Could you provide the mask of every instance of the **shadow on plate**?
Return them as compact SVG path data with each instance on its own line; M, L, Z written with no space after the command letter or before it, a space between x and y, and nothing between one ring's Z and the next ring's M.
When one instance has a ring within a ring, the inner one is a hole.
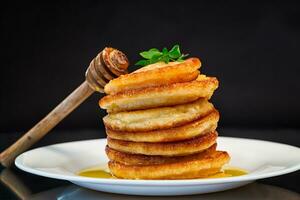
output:
M299 200L300 196L296 193L285 189L274 186L266 185L258 183L254 183L240 188L227 191L209 194L194 195L188 196L176 196L176 199L195 200L199 200L203 199L208 200L238 200L242 199L245 200L249 199L277 200L287 199L292 200ZM31 195L31 199L36 200L46 200L50 199L69 200L92 200L96 199L115 200L140 200L142 196L134 196L115 194L94 191L78 187L79 186L71 185L70 186L58 188L39 193L32 196ZM155 197L143 196L142 198L146 200L174 200L174 197L168 196L170 197Z

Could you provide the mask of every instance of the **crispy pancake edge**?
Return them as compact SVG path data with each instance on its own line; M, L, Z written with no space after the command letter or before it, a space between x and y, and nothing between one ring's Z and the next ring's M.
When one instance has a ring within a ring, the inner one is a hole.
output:
M108 146L106 146L105 150L109 160L118 162L123 164L130 165L149 165L158 164L171 163L181 161L188 161L198 159L208 155L216 151L217 144L215 142L215 144L201 152L185 156L174 156L170 157L164 156L153 156L138 154L134 154L121 152L113 149Z
M184 140L188 139L214 131L216 129L219 119L219 112L215 109L204 117L187 124L180 126L168 129L157 130L144 132L134 132L116 131L106 128L106 134L111 138L121 140L139 142L168 142Z
M161 129L166 129L184 125L188 123L196 120L205 116L213 110L214 108L213 104L212 104L205 99L199 99L191 103L169 107L154 108L145 110L141 110L126 112L114 113L106 115L103 119L106 128L117 131L137 132L140 131L149 131Z
M218 135L216 131L209 133L188 140L173 142L159 142L155 143L143 142L134 142L118 140L113 139L108 137L107 140L107 145L111 148L123 152L137 154L150 155L173 156L180 156L192 154L200 152L208 148L213 145L216 141Z
M229 162L230 158L229 153L222 151L216 151L216 152L206 157L194 160L188 161L179 161L174 163L170 163L149 165L125 165L121 163L114 161L109 161L108 165L110 170L113 175L120 178L131 179L185 179L198 178L203 177L204 174L207 175L213 174L219 171L223 165Z
M214 77L204 77L206 78L199 79L189 82L171 84L158 87L151 87L139 90L132 90L121 93L106 96L99 100L99 105L100 107L107 110L108 113L112 113L116 112L136 110L143 109L166 106L170 106L187 103L194 101L200 98L205 98L209 99L213 94L213 93L218 87L218 80ZM203 78L203 75L198 76Z
M139 69L129 74L119 76L118 78L111 80L106 86L105 84L104 90L106 94L114 94L130 90L163 85L181 82L185 82L193 80L197 78L197 74L199 74L198 70L201 66L201 61L197 58L190 58L182 62L171 62L168 64L156 63ZM155 67L159 65L163 65L160 67Z

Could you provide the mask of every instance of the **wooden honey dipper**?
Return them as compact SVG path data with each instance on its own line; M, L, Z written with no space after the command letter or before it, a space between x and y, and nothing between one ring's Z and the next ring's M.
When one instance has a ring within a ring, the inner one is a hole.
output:
M113 48L106 47L92 60L85 74L86 80L76 89L58 105L46 116L26 133L18 140L12 145L5 150L0 154L0 161L3 166L8 167L12 164L16 156L23 152L29 148L44 136L78 106L86 99L95 91L99 92L104 93L104 87L108 82L108 81L128 72L127 71L129 64L128 60L125 54L118 50Z

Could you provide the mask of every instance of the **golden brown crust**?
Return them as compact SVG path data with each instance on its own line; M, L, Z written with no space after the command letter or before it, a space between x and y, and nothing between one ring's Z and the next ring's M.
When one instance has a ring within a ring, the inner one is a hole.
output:
M200 178L208 176L216 173L220 171L221 167L225 164L229 162L230 158L227 152L217 151L213 153L198 159L185 161L186 160L178 160L178 162L170 163L159 164L147 165L127 165L114 161L109 161L109 168L112 174L117 177L121 178L130 179L183 179Z
M110 148L123 152L131 153L136 154L153 155L170 156L180 156L187 155L200 152L208 148L213 145L216 141L218 135L216 131L209 133L188 140L173 142L159 142L155 143L143 142L133 142L120 140L116 140L108 137L107 139L107 143Z
M166 129L175 127L180 126L193 121L200 118L204 117L214 109L213 105L205 99L200 99L196 101L188 104L167 107L155 108L144 110L140 110L127 112L113 113L109 114L103 118L104 123L106 127L112 130L119 131L135 132L142 131L148 131L160 129Z
M130 90L152 87L168 84L191 81L197 78L197 74L200 74L196 70L200 68L201 64L200 60L197 58L190 58L182 62L171 62L167 64L161 62L146 66L132 73L125 75L123 75L117 78L112 80L106 85L104 89L106 94L114 94Z
M194 121L185 125L167 129L158 130L143 132L128 132L116 131L106 128L106 132L109 137L115 139L128 141L141 142L167 142L184 140L188 139L214 131L216 129L219 118L219 114L217 110L214 109L213 111L204 117Z
M189 82L171 84L158 87L151 87L140 90L135 90L127 91L123 93L119 93L114 95L109 95L102 98L99 102L100 107L107 110L108 113L112 113L117 112L134 110L145 109L157 107L178 105L194 101L200 98L205 98L209 99L212 95L214 91L218 86L218 80L214 77L207 77L203 75L199 75L197 79L193 81Z
M138 154L125 153L120 151L115 150L106 146L106 153L109 159L109 160L118 162L123 164L130 165L148 165L159 164L176 162L181 161L185 161L199 159L210 154L211 154L216 151L216 147L217 145L216 143L204 151L198 153L185 156L171 156L173 157L165 156L153 156Z

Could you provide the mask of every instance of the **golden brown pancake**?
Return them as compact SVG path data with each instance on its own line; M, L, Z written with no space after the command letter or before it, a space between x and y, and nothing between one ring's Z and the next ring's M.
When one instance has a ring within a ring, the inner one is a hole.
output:
M109 95L102 98L99 102L100 107L107 110L108 113L112 113L116 112L127 111L152 108L166 106L170 106L187 103L194 101L200 98L205 98L209 99L212 95L214 91L218 86L218 80L214 77L207 77L203 75L199 75L197 79L193 81L189 82L170 84L157 87L151 87L139 90L133 90L127 91L113 95Z
M171 163L181 161L185 161L198 159L213 153L217 150L216 149L217 144L216 143L210 147L202 152L185 156L174 156L170 157L168 156L153 156L138 154L125 153L120 151L115 150L107 146L106 147L106 153L109 159L109 160L118 162L123 164L130 165L151 165L156 164Z
M107 145L111 148L123 152L131 153L136 154L153 155L170 156L180 156L192 154L200 152L208 148L213 145L216 141L218 133L215 130L214 132L208 133L188 140L172 142L158 142L154 143L146 142L135 142L119 140L114 139L107 137Z
M144 165L128 165L124 164L114 161L109 161L109 168L112 174L118 178L133 179L187 179L207 177L207 176L212 175L220 171L221 167L225 164L229 162L230 158L227 152L220 151L216 151L215 153L209 154L198 159L186 160L178 160L178 162L160 164Z
M115 139L128 141L141 142L168 142L175 141L184 140L188 139L214 131L216 129L219 118L219 114L217 110L214 109L213 111L204 117L182 126L166 129L142 132L134 132L116 131L106 128L106 132L109 137Z
M204 117L214 109L213 105L205 99L200 99L196 101L188 104L167 107L155 108L144 110L140 110L127 112L113 113L109 114L103 118L104 123L106 127L112 130L121 131L133 132L144 131L148 131L160 129L166 129L175 127L180 126L198 119Z
M155 63L144 67L129 74L123 75L117 78L112 80L105 86L104 90L106 94L114 94L126 91L158 86L175 83L184 82L190 81L196 79L199 73L198 69L200 68L201 64L200 60L197 58L190 58L182 62L169 62L168 64L161 62Z

